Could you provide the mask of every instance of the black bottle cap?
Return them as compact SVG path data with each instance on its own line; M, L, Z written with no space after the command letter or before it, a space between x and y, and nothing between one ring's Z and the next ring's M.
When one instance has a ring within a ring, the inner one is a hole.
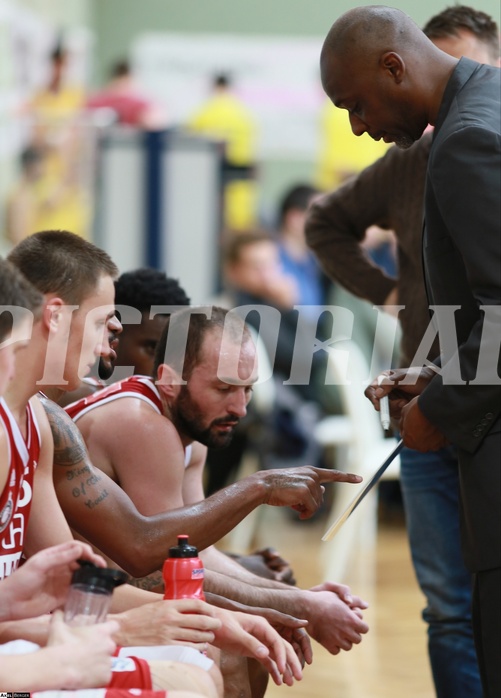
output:
M183 558L198 557L198 551L195 546L189 545L188 540L188 535L178 535L178 545L174 546L169 549L169 557L174 558Z
M123 571L115 569L98 567L92 563L86 560L78 560L80 567L73 572L71 585L79 585L87 587L89 591L97 593L111 593L115 587L119 586L125 583L127 579L127 574Z

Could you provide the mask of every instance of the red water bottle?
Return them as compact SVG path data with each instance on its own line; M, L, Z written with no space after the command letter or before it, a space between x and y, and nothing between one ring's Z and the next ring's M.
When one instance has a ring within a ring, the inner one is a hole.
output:
M203 589L204 571L203 563L198 556L198 551L196 547L188 544L188 535L178 535L178 545L169 548L169 554L163 565L163 576L165 588L164 599L196 598L201 600L205 600Z

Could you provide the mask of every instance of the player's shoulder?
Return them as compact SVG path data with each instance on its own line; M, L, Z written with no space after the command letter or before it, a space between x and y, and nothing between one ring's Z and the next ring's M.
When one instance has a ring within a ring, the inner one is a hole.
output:
M163 416L159 412L159 407L153 399L146 395L133 393L129 394L125 393L116 398L104 401L95 406L101 409L100 414L114 415L115 417L119 417L122 423L129 423L140 416L144 416L155 421ZM92 414L96 410L90 410L87 414Z
M127 422L143 413L158 413L158 406L154 397L149 395L147 391L129 390L121 383L111 385L95 393L86 400L81 400L78 405L68 407L69 413L80 422L105 418L119 419Z
M42 437L50 432L50 422L44 405L41 400L52 402L47 398L43 398L39 395L35 395L30 399L29 403L41 433ZM56 403L53 403L57 408L64 412Z
M124 443L129 443L134 440L139 441L144 437L158 439L161 435L166 434L173 438L177 435L177 431L171 421L160 412L158 405L139 396L128 395L104 404L98 409L91 410L82 416L77 422L78 427L84 427L84 431L90 428L101 431L105 434L113 433Z
M191 445L190 459L187 467L192 467L200 464L205 462L206 457L208 448L200 442L194 441Z

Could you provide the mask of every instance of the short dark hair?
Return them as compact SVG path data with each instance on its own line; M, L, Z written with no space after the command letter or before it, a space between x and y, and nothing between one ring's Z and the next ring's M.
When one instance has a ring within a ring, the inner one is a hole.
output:
M53 63L60 63L67 59L68 54L67 50L64 45L62 38L59 38L57 42L53 48L50 53L50 61Z
M152 305L190 305L190 299L180 285L178 280L169 277L162 271L150 268L140 268L135 270L123 273L115 282L115 304L120 305L126 305L137 309L142 313L150 311Z
M118 269L107 253L84 239L70 232L61 230L52 230L35 233L22 241L9 253L8 258L41 293L56 293L68 304L79 305L96 287L101 276L106 275L115 278L118 273Z
M245 248L261 242L275 242L275 239L268 231L261 229L256 230L244 231L232 234L226 241L223 252L223 259L226 264L235 264L240 261L242 252Z
M219 87L228 88L231 83L231 79L229 73L219 73L213 76L213 84L215 87Z
M119 59L112 64L110 71L110 78L118 78L126 76L131 73L131 67L129 61L126 59Z
M27 309L37 316L39 313L43 303L43 297L41 293L31 285L16 267L9 262L0 258L0 343L4 340L12 328L13 319L11 314L7 312L2 312L2 306L15 306Z
M185 349L184 344L179 350L179 356L171 357L175 360L184 360L180 373L182 378L187 381L201 359L201 352L204 339L208 333L218 328L223 330L229 310L216 306L209 306L212 312L208 319L205 312L206 307L200 307L200 312L197 312L197 307L183 308L169 316L156 349L153 376L156 377L160 365L165 362L165 356L170 327L175 320L189 322L189 328ZM249 330L245 328L244 337L249 336Z
M298 209L305 212L308 208L312 198L321 192L313 186L308 184L297 184L287 190L281 200L279 208L279 225L283 225L287 213L291 210Z
M31 166L33 164L43 161L46 155L45 149L41 147L33 145L30 145L23 149L19 157L19 159L21 166L24 170Z
M494 60L498 59L500 54L499 31L497 24L488 14L468 6L456 5L447 8L430 19L423 28L425 35L432 40L438 38L445 38L458 35L459 30L466 29L487 46Z

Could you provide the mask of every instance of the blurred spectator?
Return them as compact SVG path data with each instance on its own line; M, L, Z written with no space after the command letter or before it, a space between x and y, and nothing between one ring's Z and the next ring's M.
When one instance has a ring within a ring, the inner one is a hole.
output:
M279 214L278 241L279 257L283 271L295 281L297 293L296 300L297 304L315 306L324 305L326 301L326 289L330 286L330 282L321 270L319 264L306 243L304 229L307 209L319 191L309 184L300 184L288 189L281 200Z
M167 121L167 116L164 109L143 93L135 83L130 66L127 60L119 60L112 66L109 83L100 91L89 98L86 105L89 109L100 109L105 108L113 110L117 122L121 124L151 130L165 128Z
M20 155L20 177L7 197L6 208L5 233L8 240L14 245L35 232L43 230L71 228L75 233L84 236L88 227L88 207L84 193L72 171L67 169L65 176L55 177L50 174L47 149L41 146L30 145Z
M249 110L233 93L228 75L221 74L214 77L212 94L205 104L190 118L187 124L188 128L193 131L225 143L225 191L224 224L229 230L243 230L255 225L257 213L257 188L255 180L256 130L254 119Z
M298 301L298 290L294 279L283 272L280 262L278 245L269 233L264 231L246 231L237 236L232 236L227 245L224 263L225 278L236 305L251 303L256 300L283 309L291 309Z
M84 89L80 86L70 84L67 75L68 62L69 58L67 50L59 43L52 52L50 58L49 74L47 84L34 95L27 106L28 112L32 119L33 130L31 140L37 146L47 148L48 166L50 174L56 176L66 169L67 163L71 158L77 156L78 148L75 126L75 122L81 114L85 98Z
M46 85L34 95L30 102L29 107L32 114L47 125L61 125L78 114L83 106L85 97L83 87L70 84L67 78L67 72L69 56L67 50L59 43L50 54L50 67L48 80Z
M224 265L225 277L231 297L231 306L251 305L271 307L279 311L279 327L273 326L273 322L261 321L258 311L250 311L246 321L259 332L271 361L275 377L282 383L290 378L293 356L298 372L306 380L291 387L300 399L316 403L324 412L339 412L339 400L335 386L325 384L326 353L322 351L312 353L311 338L298 331L299 312L293 308L298 302L298 288L293 278L285 273L281 267L277 242L267 233L260 231L241 233L231 238L226 250ZM315 330L314 334L320 339L324 338L325 329L315 319L307 317L307 324Z
M33 209L29 225L16 224L16 231L7 233L12 240L18 240L38 230L63 228L69 229L87 238L89 229L89 210L90 189L83 184L89 172L91 152L83 122L84 89L81 85L72 84L68 76L69 53L60 42L50 54L48 79L44 87L34 94L25 107L31 123L31 131L27 156L21 156L21 191L30 199ZM14 201L12 210L17 209L15 192L13 196ZM11 214L18 219L23 218L19 212Z
M320 137L319 158L316 179L317 186L324 191L330 191L338 186L349 177L359 172L384 154L389 146L382 141L375 141L368 136L356 137L352 132L348 121L341 110L333 105L330 100L326 100L322 108L320 118Z
M5 234L10 243L15 245L30 234L38 229L38 211L40 207L40 202L43 198L40 183L44 179L45 163L44 164L45 154L42 148L32 146L27 148L22 152L19 160L20 166L20 176L18 181L12 189L7 198L5 213Z

